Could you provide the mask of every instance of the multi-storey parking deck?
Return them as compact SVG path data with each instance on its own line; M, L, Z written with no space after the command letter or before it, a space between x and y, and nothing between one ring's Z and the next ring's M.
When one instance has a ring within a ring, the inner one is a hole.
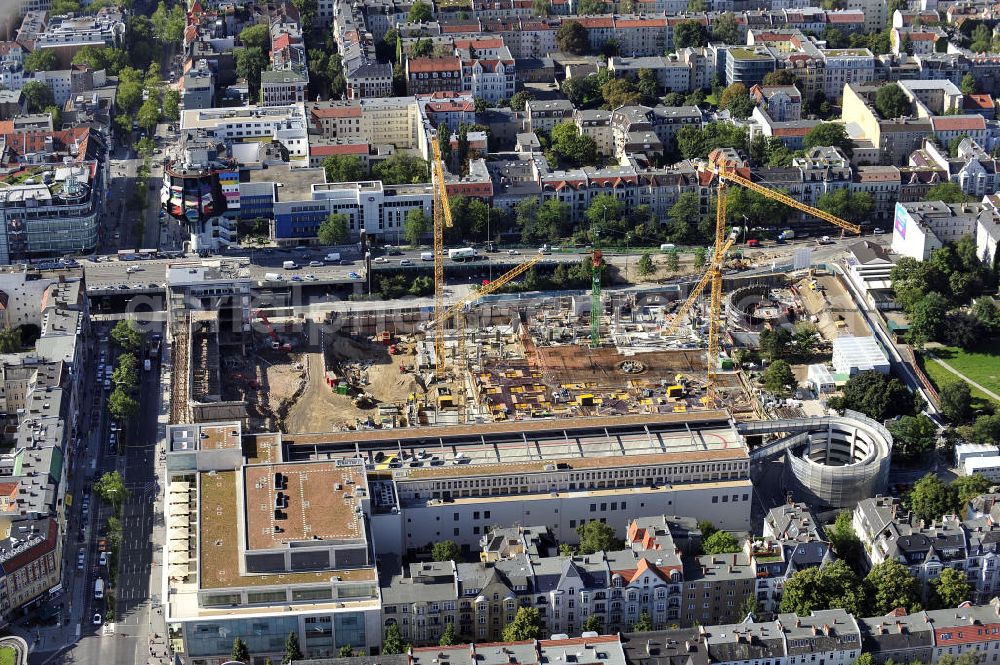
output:
M434 475L454 475L444 470L449 467L461 467L459 474L468 476L470 467L481 465L512 465L538 463L565 463L573 467L613 465L624 457L683 454L697 458L699 453L707 453L706 458L721 456L747 457L745 443L725 411L708 411L697 414L667 414L562 420L511 421L474 426L454 426L426 429L288 435L284 437L286 459L363 458L370 468L434 471ZM600 463L600 458L613 458Z

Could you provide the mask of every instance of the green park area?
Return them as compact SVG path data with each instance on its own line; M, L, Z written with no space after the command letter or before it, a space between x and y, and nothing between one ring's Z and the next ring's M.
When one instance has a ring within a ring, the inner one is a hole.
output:
M948 346L936 346L927 350L965 376L994 393L1000 394L1000 353L994 353L983 350L977 351L970 351ZM926 352L919 354L921 367L927 376L939 390L944 385L950 382L960 380L955 375L931 359ZM975 387L970 386L974 401L989 402L989 397Z
M12 648L8 646L0 647L0 665L17 665L17 652Z

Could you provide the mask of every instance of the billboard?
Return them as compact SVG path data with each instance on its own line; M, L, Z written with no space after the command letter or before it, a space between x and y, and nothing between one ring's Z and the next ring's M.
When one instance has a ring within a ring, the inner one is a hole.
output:
M894 233L900 236L900 238L905 240L906 234L907 221L909 220L909 215L906 209L901 203L897 202L895 207L894 220Z

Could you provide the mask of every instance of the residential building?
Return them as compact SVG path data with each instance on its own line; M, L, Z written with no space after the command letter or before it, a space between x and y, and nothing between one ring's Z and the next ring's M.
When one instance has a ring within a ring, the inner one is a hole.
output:
M186 70L178 83L182 105L185 110L209 109L215 107L215 77L206 60L199 60L196 64Z
M947 243L968 235L974 236L977 243L977 254L987 261L994 260L988 237L997 224L994 210L982 204L948 204L938 201L896 203L892 244L892 251L921 261L929 258L932 253Z
M574 108L572 103L567 100L529 100L526 104L526 117L525 130L533 132L541 131L548 132L557 124L573 120Z
M801 95L795 86L769 86L755 85L750 88L750 93L754 98L757 104L763 105L769 117L773 120L778 122L797 121L801 119L802 101Z
M601 109L579 110L574 112L574 120L581 135L589 136L594 139L599 155L606 157L614 155L614 143L611 126L612 112Z
M77 16L73 15L48 17L48 22L43 31L34 38L34 49L50 49L55 53L60 64L65 67L70 65L73 57L79 50L86 46L115 48L123 46L125 37L125 22L123 13L115 7L102 7L96 14Z
M886 223L892 220L896 201L899 200L901 180L900 170L894 166L856 166L854 170L853 180L850 186L851 192L865 192L872 196L875 206L872 215L872 222L877 223Z
M725 79L727 86L738 82L745 84L749 88L755 85L761 84L765 75L775 70L777 61L774 55L765 47L747 48L741 47L737 48L729 48L726 53L725 68Z
M610 124L615 153L620 163L625 161L627 155L643 153L649 156L656 154L661 156L665 150L676 151L676 134L684 126L701 127L703 120L702 112L695 106L667 107L625 106L614 110L611 115Z
M407 58L405 68L407 83L407 92L411 95L423 94L444 91L452 91L459 92L463 90L462 81L462 66L461 59L457 57L419 57L417 58Z
M646 69L652 71L659 85L668 91L687 92L691 87L691 64L663 56L648 56L646 57L610 57L608 64L608 70L617 76L636 80L640 71Z
M511 98L516 91L516 71L515 62L504 46L505 55L499 55L495 57L480 57L461 60L461 89L475 98L480 98L492 103ZM435 90L419 90L423 92L435 92ZM450 92L454 88L445 88Z
M206 135L229 143L256 142L267 139L281 143L288 151L290 159L304 164L308 157L307 122L303 104L279 106L249 106L238 108L220 108L185 110L181 112L180 131L201 131Z
M304 103L306 99L306 91L308 83L308 76L293 70L278 69L261 71L261 92L260 97L261 105L266 107L281 106Z
M884 165L903 165L913 151L920 147L923 140L933 130L930 119L910 117L887 119L882 119L874 109L874 98L879 86L875 84L859 84L851 83L844 86L841 118L850 137L856 141L861 140L869 142L878 149L879 161Z

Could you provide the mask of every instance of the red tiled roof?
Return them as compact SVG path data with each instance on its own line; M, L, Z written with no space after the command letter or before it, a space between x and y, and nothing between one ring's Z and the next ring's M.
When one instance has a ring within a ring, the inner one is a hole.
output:
M442 102L431 102L427 103L426 108L433 113L440 113L464 111L473 111L475 107L474 103L469 101L462 102L460 101L444 101Z
M967 115L965 116L939 117L932 118L932 127L936 131L985 130L985 121L982 116L974 115Z
M440 27L443 34L454 33L458 33L479 32L482 30L466 25L444 25Z
M319 118L350 118L362 116L362 110L360 106L338 106L336 107L314 107L310 110L313 116Z
M491 38L486 37L477 39L456 39L454 42L455 47L462 49L471 47L478 49L485 49L500 48L504 46L504 42L502 37L493 37Z
M994 108L994 103L992 97L987 94L973 94L964 96L964 100L963 102L964 108L971 109L990 109Z
M863 22L863 14L860 12L839 12L835 13L827 13L827 21L830 23L854 23Z
M439 58L427 57L421 57L408 59L407 64L408 71L413 72L429 72L452 71L461 71L461 64L459 59L455 57L443 57Z
M288 47L291 43L291 36L287 33L282 33L275 38L272 42L272 50L280 50Z
M615 25L620 28L631 28L654 27L664 27L667 25L666 18L646 18L642 19L621 19L616 21Z
M773 129L773 135L777 137L786 137L805 136L811 128L802 126L804 127L778 127Z
M907 34L912 41L937 41L939 37L937 34L929 32L912 32Z
M614 20L610 17L582 17L575 20L584 27L589 29L608 28L614 28Z
M310 146L310 156L324 157L332 155L369 155L369 147L367 143L359 144L336 144L318 145Z

